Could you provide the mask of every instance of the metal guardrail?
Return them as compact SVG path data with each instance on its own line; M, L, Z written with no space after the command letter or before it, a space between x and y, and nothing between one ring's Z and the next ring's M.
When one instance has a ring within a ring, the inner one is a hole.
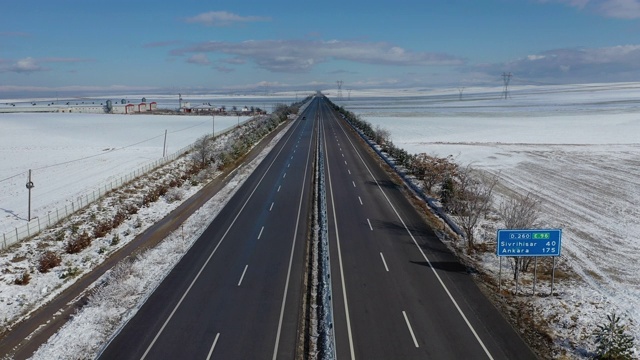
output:
M464 233L460 229L456 223L452 220L449 217L443 209L435 204L434 199L426 195L421 188L414 183L412 179L408 177L406 172L402 169L398 168L395 163L376 147L377 144L371 140L359 129L355 126L347 119L345 119L346 121L375 152L400 176L408 187L424 201L425 201L435 214L439 217L457 234L464 237Z
M333 319L332 292L330 269L328 234L328 227L325 176L325 159L323 147L320 140L318 142L318 203L318 208L319 244L318 248L319 270L319 295L321 299L321 305L319 311L319 320L320 324L319 329L319 346L323 355L323 359L336 359ZM322 133L321 127L319 132Z

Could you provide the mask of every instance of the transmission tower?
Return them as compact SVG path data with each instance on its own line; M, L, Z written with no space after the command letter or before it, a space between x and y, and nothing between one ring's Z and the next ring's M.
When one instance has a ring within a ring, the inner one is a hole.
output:
M342 100L342 88L343 82L344 81L341 80L337 81L338 91L338 92L337 96L338 100Z
M503 72L502 77L503 77L504 87L504 99L507 99L508 97L508 88L510 80L512 76L512 74L511 72L507 73Z
M348 93L348 101L352 100L350 98L352 89L351 91L351 89L347 89Z

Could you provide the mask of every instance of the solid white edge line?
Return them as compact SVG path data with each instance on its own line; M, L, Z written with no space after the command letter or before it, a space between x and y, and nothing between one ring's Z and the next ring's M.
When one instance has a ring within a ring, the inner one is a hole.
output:
M260 239L264 229L264 227L263 225L258 235L257 239Z
M380 252L380 255L385 268L388 273L389 271L389 269L386 262L382 252Z
M419 344L418 343L415 335L413 331L410 323L406 313L405 311L402 311L405 321L410 333L416 348L419 348Z
M221 333L217 333L214 340L207 357L206 360L210 360L215 347L219 338L220 334Z
M237 285L238 286L240 286L242 282L248 268L248 264L247 264L244 269Z
M396 215L411 238L413 242L427 263L448 296L472 333L484 351L488 358L493 360L493 357L477 333L445 284L424 252L400 215L397 211L369 168L348 135L347 138L356 153L374 181ZM340 125L343 132L347 134L342 125Z
M367 221L371 231L373 231L373 229L372 225L370 221L371 220L367 218Z
M296 241L296 235L299 227L302 209L302 206L307 175L307 171L309 164L309 159L313 141L310 141L308 151L303 180L301 188L298 213L292 241L291 251L289 261L287 274L283 296L276 337L272 360L276 360L278 351L285 309L286 303L286 297L291 276L292 265L294 256Z
M349 310L347 297L346 284L342 259L337 217L336 214L334 197L332 189L331 173L329 163L327 160L327 171L328 175L327 178L329 186L334 221L334 225L336 234L336 243L341 280L346 319L347 330L350 350L351 359L355 360L355 352L351 327ZM323 142L325 147L325 152L329 151L327 150L326 138Z
M142 356L140 360L144 360L167 325L174 315L178 308L184 300L205 268L224 240L232 227L235 223L253 195L256 191L282 151L285 145L289 140L293 134L292 130L285 142L271 162L254 188L247 198L243 205L236 215L216 246L206 260L188 287L185 291L176 305L165 321L160 329L151 342Z

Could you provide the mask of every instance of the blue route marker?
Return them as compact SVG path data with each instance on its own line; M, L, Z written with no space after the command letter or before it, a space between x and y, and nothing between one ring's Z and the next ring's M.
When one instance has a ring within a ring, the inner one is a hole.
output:
M508 230L498 230L497 235L497 246L496 251L498 256L560 256L561 246L561 241L562 229L510 229Z

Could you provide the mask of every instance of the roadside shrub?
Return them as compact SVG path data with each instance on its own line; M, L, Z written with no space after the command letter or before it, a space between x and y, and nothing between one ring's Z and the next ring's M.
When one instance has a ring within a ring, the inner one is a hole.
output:
M612 314L607 316L607 322L598 326L598 328L593 332L596 339L597 349L597 359L620 360L632 359L633 357L634 337L626 333L626 326L620 323L621 318L614 314Z
M91 243L91 238L86 231L82 233L71 239L66 243L65 250L67 253L72 254L78 253L89 246Z
M114 216L114 217L111 224L113 229L117 227L125 221L127 216L126 215L124 212L120 211L118 211Z
M97 238L103 237L109 233L110 230L111 232L112 227L112 223L109 221L102 221L97 224L95 229L94 230L94 236Z
M19 275L18 276L14 281L14 284L19 285L27 285L30 281L31 277L29 273L26 270L23 274Z
M50 251L45 251L40 257L38 261L38 271L42 273L46 273L51 269L61 264L61 258L57 253Z
M182 200L184 197L184 192L182 189L176 188L171 188L167 193L165 196L166 201L170 203Z
M115 234L112 239L110 244L111 246L115 246L115 245L119 244L120 240L119 234Z
M127 204L125 207L127 214L132 215L137 214L137 213L139 209L135 204Z

